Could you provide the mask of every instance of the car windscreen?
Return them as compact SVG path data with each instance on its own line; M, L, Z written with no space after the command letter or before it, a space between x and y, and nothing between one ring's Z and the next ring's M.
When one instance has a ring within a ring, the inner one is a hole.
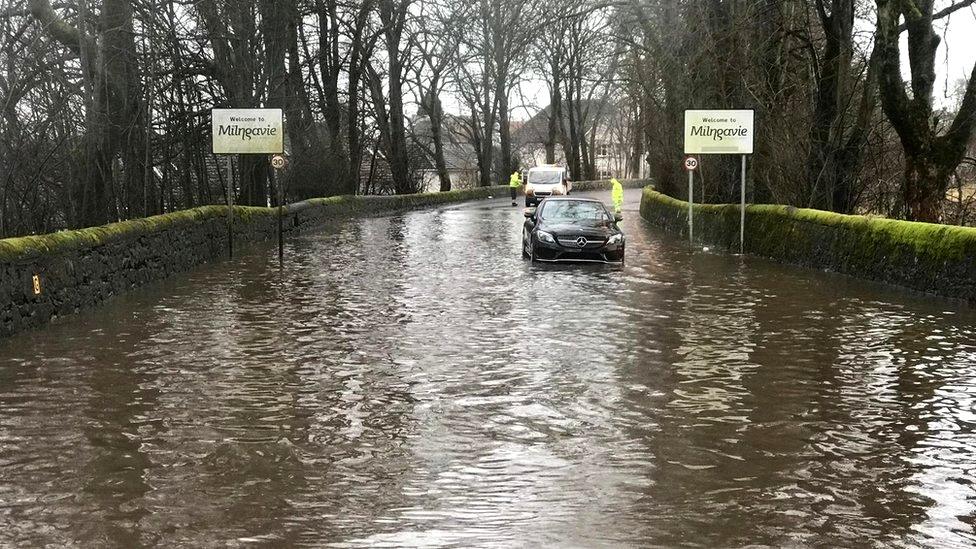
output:
M609 218L607 211L601 203L588 201L557 200L546 202L541 213L541 218L547 221L559 223L564 222L570 223L582 221L589 222L599 221L608 222Z
M548 170L544 171L529 171L528 183L548 185L561 183L563 172L560 170Z

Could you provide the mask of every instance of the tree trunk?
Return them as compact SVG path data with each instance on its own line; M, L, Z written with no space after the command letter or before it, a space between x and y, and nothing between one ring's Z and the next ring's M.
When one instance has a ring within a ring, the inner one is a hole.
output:
M824 0L816 0L825 39L821 66L818 75L815 107L811 132L811 145L808 160L808 188L806 194L807 206L831 210L835 208L833 201L840 174L837 158L842 149L843 129L840 119L847 101L848 86L847 81L851 68L851 59L853 47L854 0L832 0L829 15L824 4Z
M498 122L499 128L501 173L502 175L509 174L514 170L511 139L510 128L507 80L503 71L507 71L507 68L503 67L499 70L499 74L496 78L496 88L495 92L498 103Z
M346 182L348 186L345 190L347 194L356 194L358 189L362 159L362 150L361 135L359 125L360 105L360 84L362 77L362 67L358 61L358 55L354 53L350 65L347 90L347 138L349 149L349 162Z
M913 220L934 222L941 219L941 205L949 185L949 173L941 171L937 165L929 159L927 154L906 156L904 198L908 218Z
M80 28L72 27L57 15L47 0L31 0L29 7L31 15L41 22L52 37L77 53L81 61L86 111L86 130L83 138L82 177L71 193L77 207L72 226L86 226L103 224L119 216L112 163L120 151L125 170L123 181L124 208L126 212L140 211L142 185L144 180L146 146L141 87L135 49L131 4L124 0L105 0L100 11L101 40L97 41L86 32L87 2L80 3Z
M364 63L367 63L375 41L375 37L365 37L373 4L371 0L367 0L360 4L355 22L355 28L349 45L350 55L347 77L347 85L346 132L348 145L349 157L346 192L350 194L356 194L359 188L360 174L362 159L362 139L359 124L361 93L361 86L364 74Z
M315 6L319 25L318 40L318 72L309 71L319 95L319 105L323 114L326 135L317 138L313 145L318 155L326 155L330 161L332 173L337 174L336 180L327 186L324 195L345 192L354 184L349 182L350 173L348 153L342 127L343 109L339 96L339 81L343 61L339 49L342 38L339 31L339 21L336 0L317 0ZM306 55L310 57L303 26L299 19L298 32ZM296 83L300 85L301 71L296 73ZM354 38L351 46L357 47L358 38ZM309 112L309 124L314 124L314 119Z
M388 83L390 89L389 106L390 147L388 160L389 160L395 187L397 192L402 194L417 192L411 177L406 139L405 117L403 109L403 96L402 87L403 83L402 70L398 56L391 55L390 72Z
M560 76L554 76L550 93L550 107L547 138L545 145L546 163L553 164L556 162L555 151L557 143L562 143L564 138L563 133L562 106L561 81Z
M580 155L580 134L582 130L580 127L580 122L577 116L579 111L577 107L579 103L578 89L574 82L574 78L568 79L569 86L567 90L566 99L566 108L568 127L568 138L564 146L567 162L569 166L572 180L582 180L582 169Z
M436 93L439 76L435 74L431 79L431 88L422 101L422 105L431 122L431 131L434 150L434 161L435 169L438 175L440 192L446 192L451 190L451 181L444 156L443 135L443 113L441 101Z
M109 126L109 155L114 156L114 151L118 150L123 164L122 185L125 200L121 205L124 209L124 217L139 216L143 210L143 187L145 183L147 144L145 109L134 36L131 3L127 0L104 0L101 11L102 25L102 58L105 64L107 102L105 107Z
M475 147L479 170L479 185L484 187L492 185L493 157L493 148L490 140L491 136L490 133L482 129L480 121L474 118L478 115L472 110L472 143Z

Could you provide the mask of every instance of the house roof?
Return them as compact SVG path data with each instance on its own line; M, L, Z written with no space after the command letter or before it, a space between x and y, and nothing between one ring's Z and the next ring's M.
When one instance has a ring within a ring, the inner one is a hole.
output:
M545 144L548 140L548 127L552 111L552 105L548 105L518 127L513 127L512 137L517 146L539 144ZM583 130L588 130L592 121L602 108L604 115L609 114L613 107L613 103L603 103L597 100L584 100L581 105L584 116ZM568 115L564 107L562 114L564 131L568 131Z

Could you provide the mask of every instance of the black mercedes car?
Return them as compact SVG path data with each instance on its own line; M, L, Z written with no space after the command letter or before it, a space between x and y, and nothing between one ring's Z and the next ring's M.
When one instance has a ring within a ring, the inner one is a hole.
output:
M625 239L617 224L622 218L619 214L611 214L603 203L596 199L560 197L545 198L538 207L526 209L522 240L523 256L535 261L556 262L581 262L624 263Z

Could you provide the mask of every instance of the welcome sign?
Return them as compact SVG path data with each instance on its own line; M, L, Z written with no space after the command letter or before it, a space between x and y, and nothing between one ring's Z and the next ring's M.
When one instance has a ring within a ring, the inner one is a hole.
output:
M684 120L684 154L753 154L754 110L722 110L686 110Z
M212 109L212 145L214 154L283 154L283 114L281 109Z

